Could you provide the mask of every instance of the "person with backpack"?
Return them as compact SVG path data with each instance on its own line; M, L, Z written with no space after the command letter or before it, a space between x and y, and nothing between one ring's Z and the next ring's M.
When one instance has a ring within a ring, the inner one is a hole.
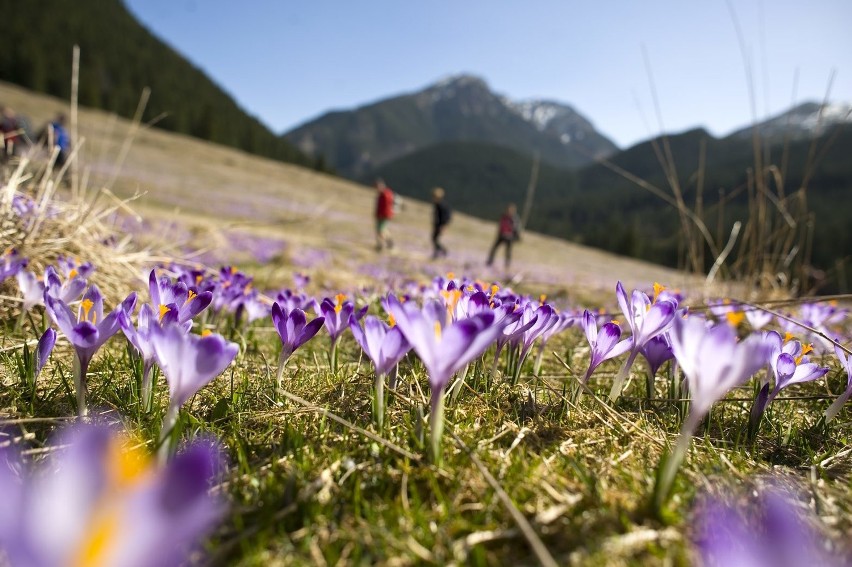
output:
M508 270L511 262L511 251L512 243L520 239L520 219L517 213L517 208L514 203L510 203L501 217L499 222L497 239L491 249L489 255L487 262L487 266L492 266L497 250L501 245L505 245L505 269Z
M444 201L445 193L444 188L436 187L432 193L434 206L433 213L433 230L432 234L433 254L433 259L447 256L447 249L440 243L440 238L444 229L449 223L451 219L451 210Z
M390 250L393 246L393 242L390 237L388 224L394 215L394 193L385 183L383 179L376 179L377 198L375 214L376 224L376 248L379 253L386 248Z
M66 126L66 119L65 115L61 113L43 129L39 138L48 145L49 150L53 151L53 146L59 149L54 166L55 169L61 169L65 164L71 151L71 139Z

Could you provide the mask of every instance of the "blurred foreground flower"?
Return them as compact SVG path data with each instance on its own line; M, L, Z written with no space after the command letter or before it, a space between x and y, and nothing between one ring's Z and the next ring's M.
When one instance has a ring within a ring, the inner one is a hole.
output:
M170 566L182 564L198 540L214 526L224 512L224 504L208 493L211 480L222 465L220 452L214 443L203 441L189 446L162 469L157 469L145 452L130 446L128 439L106 426L76 425L62 430L54 444L58 449L39 467L28 467L10 450L0 450L0 493L4 497L0 509L0 549L11 567L100 566L121 567Z
M792 496L774 488L763 493L753 509L744 509L743 505L735 506L710 498L699 505L694 517L695 532L694 541L702 565L706 567L789 567L818 566L823 567L849 565L839 557L830 557L819 540L820 536L798 512L791 501Z
M744 383L756 372L767 363L771 347L760 335L752 335L740 342L733 327L725 323L708 327L706 321L697 317L677 318L674 322L670 334L673 352L686 377L691 400L688 415L684 423L676 446L673 452L665 457L658 475L655 490L654 505L660 508L667 498L676 473L688 450L692 435L713 404L725 396L731 389Z

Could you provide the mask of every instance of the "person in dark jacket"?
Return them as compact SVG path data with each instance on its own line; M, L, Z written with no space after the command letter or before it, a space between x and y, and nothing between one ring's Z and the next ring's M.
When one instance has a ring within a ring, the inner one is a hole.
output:
M444 201L445 193L444 188L436 187L432 191L434 205L433 214L433 230L432 234L433 252L433 259L447 256L447 249L440 243L440 238L445 227L449 224L451 217L451 210Z
M488 267L492 265L497 251L501 245L505 245L505 267L508 271L511 261L511 251L512 243L519 240L520 230L520 220L517 213L517 209L515 203L510 203L501 217L499 222L498 235L496 240L490 251L487 263Z

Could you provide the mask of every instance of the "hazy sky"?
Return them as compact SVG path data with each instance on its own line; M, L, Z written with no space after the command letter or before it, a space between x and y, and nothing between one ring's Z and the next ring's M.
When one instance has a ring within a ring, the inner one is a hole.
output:
M279 133L332 109L352 108L391 95L414 91L448 74L471 73L483 77L495 91L517 99L546 98L568 102L623 148L660 132L641 46L647 51L665 129L671 133L703 124L718 136L750 122L752 112L744 61L729 5L723 0L621 0L573 2L568 0L281 0L125 0L133 13L156 34L198 66L249 111ZM793 102L794 78L798 69L797 102L823 99L832 69L836 72L830 99L852 101L852 1L731 0L753 72L757 118L785 110Z

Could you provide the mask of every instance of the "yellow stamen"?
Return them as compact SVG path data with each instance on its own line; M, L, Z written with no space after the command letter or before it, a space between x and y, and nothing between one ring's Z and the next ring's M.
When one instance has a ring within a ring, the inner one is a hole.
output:
M654 282L653 287L653 302L656 302L659 295L662 291L666 290L666 287L661 284L657 282Z
M455 279L455 275L454 272L447 272L446 277L451 280Z
M208 329L203 329L201 333L201 338L206 337L212 334L212 330Z
M89 299L84 299L81 303L81 307L83 316L83 320L89 321L90 316L90 312L94 305L93 301ZM96 323L93 319L91 322Z
M108 483L110 487L121 489L129 487L136 483L150 470L151 460L148 454L139 448L126 447L120 440L116 439L110 442L107 459Z
M111 542L114 540L117 529L118 519L114 514L103 514L93 522L88 535L70 564L75 567L96 567L104 565L107 553L110 547Z
M395 318L394 317L392 313L388 315L388 323L390 327L394 327L396 324Z
M496 295L499 289L499 286L495 284L492 284L490 289L491 293L492 296Z
M745 317L744 313L741 311L733 311L726 313L726 318L728 322L731 326L736 327L741 324Z
M190 290L188 292L188 297L185 303L188 303L192 301L197 295L194 291Z
M159 306L159 316L158 321L162 322L163 317L169 312L172 310L167 306L162 304L160 305Z
M232 266L230 269L230 274L233 275L237 273L237 271L236 267Z
M196 275L195 278L196 285L202 282L203 276L199 274L200 275Z
M336 297L335 313L339 314L342 308L343 304L346 299L346 295L344 294L337 294Z
M547 295L545 294L541 294L539 298L540 304L540 305L544 305L545 302L547 298Z
M793 339L794 337L794 335L793 334L789 332L785 332L784 343L786 343Z
M442 329L441 325L439 321L435 321L434 324L434 332L436 339L440 340L442 335Z
M79 273L76 269L72 269L69 273L68 275L68 279L72 279L76 277Z

